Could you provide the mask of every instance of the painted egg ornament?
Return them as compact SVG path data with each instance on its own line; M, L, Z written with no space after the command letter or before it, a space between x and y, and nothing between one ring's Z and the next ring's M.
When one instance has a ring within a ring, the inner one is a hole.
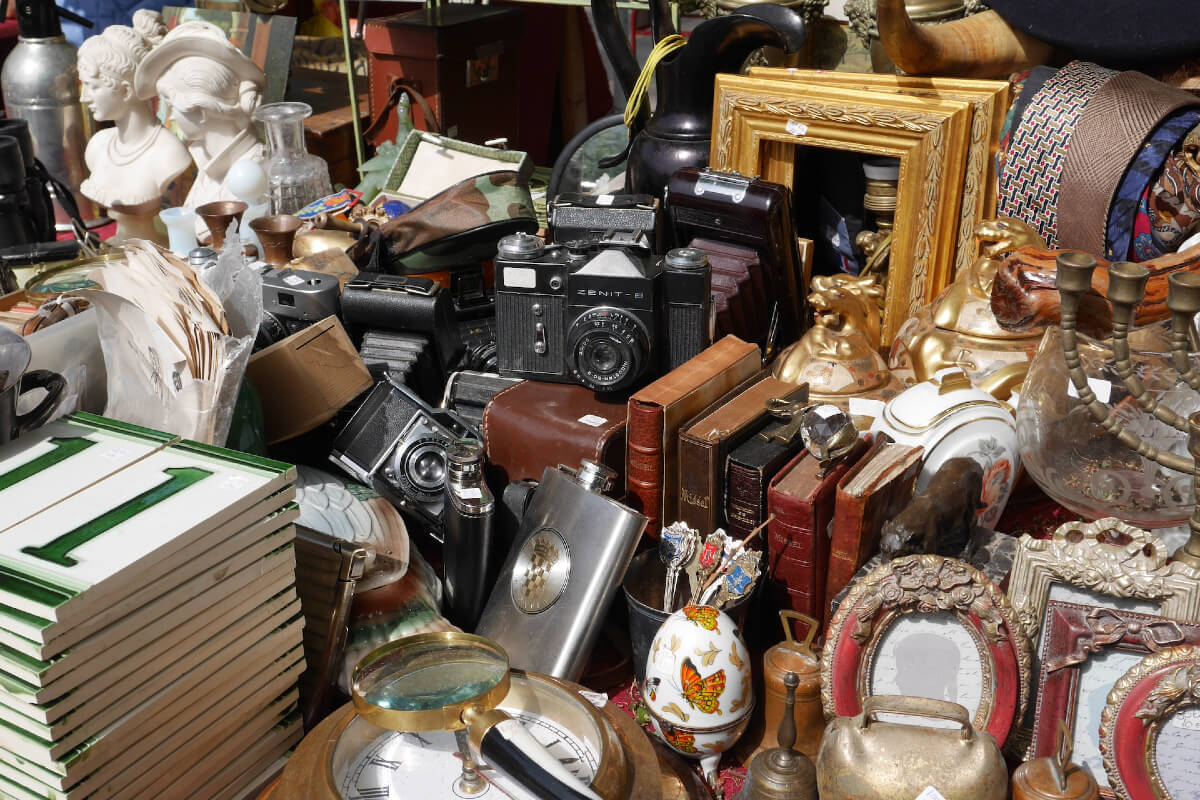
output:
M675 750L685 756L702 759L706 774L715 770L717 758L738 740L749 722L754 700L748 652L731 617L711 606L689 605L674 613L664 621L651 643L641 692L656 733Z

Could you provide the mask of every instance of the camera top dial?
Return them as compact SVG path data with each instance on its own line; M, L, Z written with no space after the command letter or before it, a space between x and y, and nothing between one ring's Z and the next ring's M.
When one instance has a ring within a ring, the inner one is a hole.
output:
M646 326L628 311L610 306L601 306L586 311L575 320L568 333L566 349L569 367L580 384L595 391L610 392L629 388L641 376L650 360L652 346Z

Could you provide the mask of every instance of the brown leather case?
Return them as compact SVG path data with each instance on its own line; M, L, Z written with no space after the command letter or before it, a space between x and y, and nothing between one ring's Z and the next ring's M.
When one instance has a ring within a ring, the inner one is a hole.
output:
M406 81L428 101L443 131L447 136L477 143L493 138L507 137L510 145L519 143L519 46L522 36L522 10L510 7L451 4L435 9L421 9L365 21L364 40L368 53L370 115L375 120L388 99L394 77ZM376 137L376 141L395 139L397 127L394 113ZM434 130L416 103L411 110L416 128Z
M766 404L773 398L804 402L808 398L808 387L779 381L766 368L747 384L736 388L721 398L690 423L680 434L679 451L679 506L677 518L706 535L725 524L725 461L729 451L756 433L771 420Z
M837 482L862 457L870 443L861 439L850 453L823 475L816 459L806 449L784 467L771 482L768 491L768 513L775 516L768 526L768 584L774 601L781 610L791 610L818 619L824 619L825 591L829 544L828 532L833 519Z
M767 489L770 481L803 447L803 438L796 434L789 442L771 436L782 431L791 423L776 421L767 424L763 429L729 452L726 468L726 502L727 532L735 539L744 539L767 518Z
M689 420L736 385L759 372L761 365L761 356L758 346L727 335L687 362L634 394L628 402L628 444L626 456L627 505L649 518L646 533L656 537L664 520L674 521L677 513L678 476L677 459L678 432Z
M581 386L526 380L500 391L489 400L484 410L481 428L492 486L502 487L515 480L540 479L545 469L563 464L576 469L584 458L604 464L617 471L619 476L610 493L619 496L623 493L626 437L626 398L622 395L599 395Z
M837 485L825 596L831 598L850 582L857 571L878 549L882 525L902 510L912 499L914 485L922 464L923 448L889 442L880 434L860 460L843 475ZM824 622L827 628L830 616L828 604L824 604Z

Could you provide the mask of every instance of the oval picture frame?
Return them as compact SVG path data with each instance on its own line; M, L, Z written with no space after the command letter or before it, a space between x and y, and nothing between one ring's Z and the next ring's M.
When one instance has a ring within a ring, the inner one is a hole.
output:
M1129 800L1153 797L1165 800L1187 800L1169 792L1159 771L1156 753L1164 723L1178 710L1200 707L1200 646L1184 645L1150 654L1128 671L1113 687L1101 717L1100 748L1111 787L1118 797ZM1200 731L1192 731L1195 737L1200 738Z
M913 555L883 564L854 584L832 620L821 662L823 707L827 716L853 716L861 713L882 638L891 626L911 615L951 614L966 629L976 647L983 674L983 693L972 722L976 729L990 733L1002 747L1025 713L1032 677L1032 649L1004 594L984 574L960 560L934 555Z

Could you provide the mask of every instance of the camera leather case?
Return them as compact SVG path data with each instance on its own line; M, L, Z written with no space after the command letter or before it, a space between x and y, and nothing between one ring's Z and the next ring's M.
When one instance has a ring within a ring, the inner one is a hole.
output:
M540 478L546 468L554 468L561 464L578 464L583 458L607 465L619 473L611 492L618 495L624 492L626 429L626 395L601 395L578 385L524 381L495 394L485 407L481 431L491 472L492 485L501 486L516 480Z

